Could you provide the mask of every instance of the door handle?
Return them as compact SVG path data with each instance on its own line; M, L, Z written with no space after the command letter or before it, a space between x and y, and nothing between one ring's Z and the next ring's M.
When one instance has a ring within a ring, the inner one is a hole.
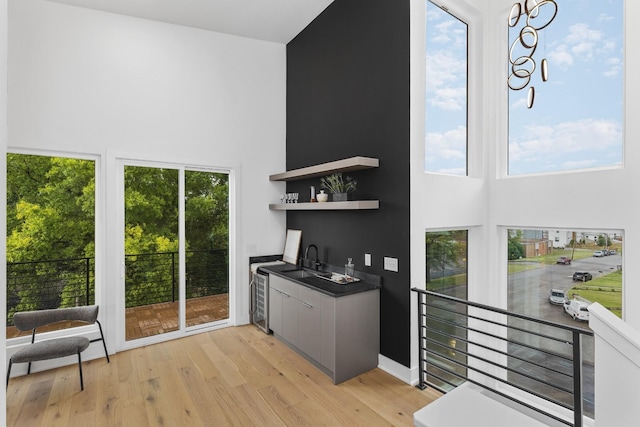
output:
M250 283L250 309L249 313L252 315L255 314L256 310L256 305L255 301L256 297L255 292L255 283L253 277Z

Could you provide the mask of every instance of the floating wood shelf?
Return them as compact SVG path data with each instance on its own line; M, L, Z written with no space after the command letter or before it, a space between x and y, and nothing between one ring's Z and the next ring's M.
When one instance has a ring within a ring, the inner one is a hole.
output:
M318 202L310 203L270 204L268 209L281 211L292 210L356 210L379 209L379 200L362 200L360 201L330 202Z
M292 170L287 172L270 175L270 181L290 181L306 179L321 176L325 176L337 172L348 172L379 167L379 159L375 158L363 157L358 156L349 158Z

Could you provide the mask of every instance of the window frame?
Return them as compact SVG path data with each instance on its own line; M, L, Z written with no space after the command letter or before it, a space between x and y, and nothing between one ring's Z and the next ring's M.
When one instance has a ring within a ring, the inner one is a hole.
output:
M49 157L69 158L90 161L94 162L95 185L94 214L94 304L103 307L99 312L99 318L105 318L104 309L107 290L104 286L104 259L105 227L103 201L105 193L104 184L104 173L103 156L95 154L47 150L17 149L9 147L5 154L18 154ZM93 325L73 327L74 333L87 336L91 339L99 338L100 334ZM7 344L16 350L23 345L31 342L31 336L21 336L6 339ZM42 332L38 334L42 339L69 336L69 330L62 329L48 332ZM101 353L96 351L96 358ZM91 353L87 359L93 358ZM47 364L56 362L43 362ZM42 369L48 369L44 365Z
M126 341L125 332L125 290L124 273L119 276L115 291L115 299L111 302L116 305L114 311L116 318L114 325L117 351L124 351L181 338L188 336L229 326L236 323L236 312L235 308L237 287L236 282L235 229L235 172L233 168L199 165L181 161L171 162L149 158L143 159L137 156L117 155L114 159L115 186L114 190L116 194L114 201L118 206L118 218L114 218L114 226L116 230L124 230L125 219L124 204L124 193L125 185L124 174L125 166L131 166L178 169L179 193L179 260L181 268L185 265L185 226L184 222L185 212L184 194L185 186L185 171L193 171L219 173L228 174L228 234L229 243L228 275L229 285L228 318L210 323L196 325L187 327L181 319L186 309L186 303L184 285L186 278L185 268L179 269L180 290L178 319L179 323L178 329L160 334ZM116 245L114 249L119 265L123 265L125 254L125 240L123 232L119 232L113 240Z
M469 177L476 169L472 163L472 156L470 150L473 145L470 141L472 133L470 130L471 125L474 121L471 116L472 107L471 102L475 97L471 95L474 84L473 78L474 74L472 71L475 67L472 63L472 50L470 42L472 36L471 25L464 11L458 9L456 5L449 6L440 1L430 0L424 0L425 9L425 17L427 10L427 4L431 3L433 7L439 8L445 13L465 26L466 30L466 76L465 81L466 85L465 108L465 174L461 175L435 171L427 169L426 160L426 155L429 150L426 137L427 135L428 120L427 115L427 100L426 83L429 77L426 71L427 48L426 43L427 39L426 35L428 30L428 20L426 19L424 38L425 42L424 57L425 57L424 96L424 113L423 117L424 127L424 146L425 156L422 158L425 160L423 169L425 174L430 174L457 177Z
M623 39L619 48L622 52L622 85L621 90L622 94L621 123L621 158L619 163L609 165L581 168L514 174L509 173L510 166L509 162L510 148L510 93L515 92L508 88L506 84L508 72L498 70L510 70L510 65L508 55L509 49L514 40L510 40L507 18L513 5L513 1L506 1L498 9L498 14L489 18L494 28L501 29L496 33L494 33L496 42L501 48L497 54L499 69L494 69L495 76L494 83L504 88L494 93L504 93L503 102L496 102L496 118L497 130L496 135L502 136L500 145L498 143L496 156L497 164L496 172L499 179L515 179L533 177L558 176L603 171L623 170L625 167L627 115L626 111L627 85L627 68L626 64L628 56L626 38L628 32L626 28L627 24L626 19L627 0L622 0L622 15L623 27L621 33ZM516 92L525 92L524 89ZM542 60L541 56L537 59Z

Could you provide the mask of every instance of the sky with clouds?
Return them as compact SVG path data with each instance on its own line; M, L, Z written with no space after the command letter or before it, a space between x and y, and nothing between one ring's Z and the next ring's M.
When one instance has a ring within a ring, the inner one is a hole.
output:
M536 63L529 85L521 91L509 90L509 175L552 172L622 164L623 140L622 136L623 88L623 0L557 0L558 13L549 26L538 30L537 46L532 56ZM459 175L466 175L466 25L427 1L427 20L426 167L427 171ZM530 23L538 28L554 9L550 2L540 8L540 15ZM510 46L505 46L505 54L526 22L523 16L509 35ZM543 58L547 58L549 79L544 83L540 76L540 65ZM536 88L533 108L527 109L527 93L530 86ZM530 54L531 50L516 44L513 57ZM505 83L511 70L505 70Z

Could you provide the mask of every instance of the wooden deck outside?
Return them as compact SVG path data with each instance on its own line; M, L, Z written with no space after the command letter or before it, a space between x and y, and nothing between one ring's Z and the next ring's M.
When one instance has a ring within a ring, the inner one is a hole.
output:
M148 305L126 309L126 341L172 331L178 330L178 301ZM220 320L227 319L229 315L228 293L217 295L197 298L187 299L186 304L186 323L187 327Z
M171 331L178 330L178 302L168 302L126 309L126 340L132 340ZM197 298L187 299L186 304L186 323L188 327L229 318L229 304L228 294L217 295ZM30 335L31 331L19 332L15 327L11 326L6 329L7 338L13 338L19 336ZM72 322L62 322L47 329L41 328L39 332L51 331L70 327Z

